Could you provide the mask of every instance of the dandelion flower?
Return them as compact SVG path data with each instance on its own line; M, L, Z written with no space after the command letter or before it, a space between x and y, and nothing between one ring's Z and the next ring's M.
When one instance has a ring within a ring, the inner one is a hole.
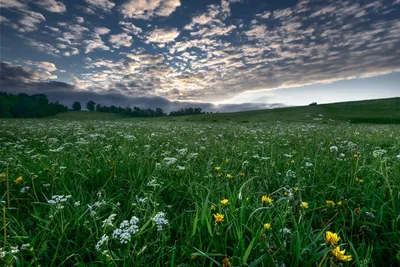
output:
M218 214L214 214L215 222L217 223L221 223L219 224L223 223L224 219L224 215L217 213Z
M211 205L210 209L212 210L216 210L216 206L215 205Z
M272 204L273 200L269 197L265 195L263 195L261 200L262 202L262 204Z
M359 159L360 155L357 153L356 152L353 156L354 159Z
M263 226L264 230L267 231L271 230L271 224L269 223L265 223Z
M231 174L227 173L229 174L226 174L226 178L231 179L233 178Z
M339 261L347 262L352 260L352 256L350 255L345 255L345 251L347 250L340 250L340 246L338 246L332 250L331 253L335 258Z
M336 245L339 242L340 238L337 234L329 231L327 231L325 235L325 241L326 243L331 245L332 246Z
M224 199L220 201L221 204L225 206L225 205L229 204L229 200L228 199Z
M17 184L18 184L22 182L23 182L23 177L21 176L17 178L13 181Z
M299 190L299 186L298 188L297 186L293 188L295 190L293 191L298 191Z
M342 206L343 204L341 201L337 203L337 206Z
M309 207L308 202L301 202L300 207L305 208L303 209L308 209Z
M331 207L335 206L335 202L331 200L326 200L327 207L328 206L333 206Z
M223 267L230 267L231 265L231 264L228 258L226 256L222 261L222 263Z
M215 167L216 172L217 171L220 171L221 169L221 167L217 167L219 166Z
M364 179L362 179L356 178L356 181L360 183L363 183L364 181Z

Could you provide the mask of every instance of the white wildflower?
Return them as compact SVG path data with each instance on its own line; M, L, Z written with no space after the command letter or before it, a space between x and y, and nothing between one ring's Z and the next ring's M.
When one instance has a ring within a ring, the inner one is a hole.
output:
M109 237L104 234L101 238L97 243L96 245L96 249L98 252L102 249L101 248L105 242L106 243L109 239Z
M119 239L120 244L126 244L131 239L132 235L136 234L139 230L139 228L137 224L139 220L137 217L133 216L130 221L126 220L125 220L120 224L119 228L114 230L112 236L115 239Z
M21 193L25 193L29 191L30 187L28 186L24 187L20 190Z
M113 220L115 219L116 215L117 214L111 214L108 218L102 221L103 224L102 225L103 228L109 226L111 226L112 228L113 224Z
M178 159L173 157L167 157L163 159L165 160L163 161L167 164L165 165L170 165L175 163L175 161L176 163Z
M164 217L167 215L163 212L158 212L154 217L152 220L157 225L157 229L158 231L162 231L164 225L168 225L168 220Z
M330 152L337 152L338 151L338 147L336 146L331 146L330 148Z

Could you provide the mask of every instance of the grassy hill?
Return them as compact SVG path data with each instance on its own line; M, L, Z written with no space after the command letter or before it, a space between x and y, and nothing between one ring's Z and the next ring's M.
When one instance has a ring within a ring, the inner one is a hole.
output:
M389 99L384 99L360 101L335 103L312 106L289 107L264 110L245 111L241 112L228 113L208 114L188 116L178 117L169 117L159 118L159 120L178 120L202 122L218 122L225 121L248 122L267 122L271 121L308 122L314 121L321 117L323 121L335 120L333 121L348 121L354 123L400 123L400 98L391 98Z
M153 120L168 121L214 122L226 122L230 121L241 122L269 122L273 121L304 122L312 122L322 119L323 122L336 121L358 123L395 123L400 124L400 98L390 98L388 99L383 99L336 103L313 106L288 107L264 110L259 110L229 113L220 113L175 117L168 117L156 118ZM59 114L51 118L67 120L104 120L127 119L128 117L115 114L88 112L70 112ZM134 118L140 120L146 120L142 118Z

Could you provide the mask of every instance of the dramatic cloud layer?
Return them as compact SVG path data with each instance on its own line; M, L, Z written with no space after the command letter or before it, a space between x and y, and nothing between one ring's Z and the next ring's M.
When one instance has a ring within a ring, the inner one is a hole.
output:
M25 90L34 92L46 89L49 94L71 91L71 96L90 96L105 99L107 94L117 96L111 99L162 99L170 103L182 103L177 101L221 102L244 92L327 83L359 77L365 78L400 71L400 2L396 0L367 1L355 0L334 1L327 0L272 1L267 5L255 0L210 0L208 5L203 5L198 1L170 0L87 0L81 1L41 0L33 1L11 0L0 0L1 12L2 61L2 68L22 73L13 78L11 74L2 75L2 87L14 90L13 82Z

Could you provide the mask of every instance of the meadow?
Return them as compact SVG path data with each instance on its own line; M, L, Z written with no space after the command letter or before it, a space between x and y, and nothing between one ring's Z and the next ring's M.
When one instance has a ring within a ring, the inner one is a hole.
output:
M2 219L0 247L0 262L9 266L255 266L400 266L400 127L396 125L356 124L331 122L321 114L304 122L291 123L275 121L267 123L251 122L247 123L233 122L215 123L124 119L94 120L73 120L47 119L25 120L0 120L0 194Z

